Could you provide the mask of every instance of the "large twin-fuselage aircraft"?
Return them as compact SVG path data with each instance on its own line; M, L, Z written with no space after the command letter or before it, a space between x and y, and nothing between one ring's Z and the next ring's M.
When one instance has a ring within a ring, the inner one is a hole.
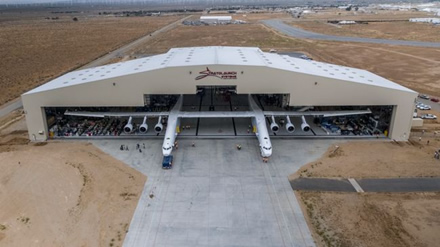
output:
M170 112L104 112L66 111L64 115L91 117L128 117L128 121L124 128L124 133L133 133L133 118L143 118L143 122L139 127L139 132L144 133L148 132L147 117L159 117L158 122L153 129L158 133L162 132L163 128L162 121L162 117L168 117L166 130L162 147L162 152L164 156L169 156L174 148L177 135L180 133L180 119L185 118L251 118L253 131L258 139L262 158L269 158L272 154L272 147L266 123L266 116L271 119L270 129L275 133L279 131L279 125L275 122L275 117L285 117L286 121L286 131L292 134L295 130L295 126L291 122L290 117L300 117L302 121L301 127L302 131L306 132L310 131L310 127L306 121L305 116L317 116L328 117L354 115L367 114L371 113L370 109L365 110L349 111L306 111L308 107L298 111L263 111L256 103L251 95L248 96L250 111L209 111L189 112L181 111L183 100L183 95L180 96Z

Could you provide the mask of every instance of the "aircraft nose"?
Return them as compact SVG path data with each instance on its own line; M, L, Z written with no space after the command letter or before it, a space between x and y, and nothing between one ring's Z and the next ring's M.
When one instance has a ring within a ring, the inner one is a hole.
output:
M265 157L270 157L272 153L272 150L263 150L262 154L264 158Z
M272 151L267 151L269 152L266 152L267 157L270 157L272 155Z

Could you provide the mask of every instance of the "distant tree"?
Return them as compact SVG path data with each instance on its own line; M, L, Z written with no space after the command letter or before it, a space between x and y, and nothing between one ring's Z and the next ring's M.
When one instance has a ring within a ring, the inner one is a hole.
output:
M78 21L78 19L79 18L75 17L74 16L73 21Z

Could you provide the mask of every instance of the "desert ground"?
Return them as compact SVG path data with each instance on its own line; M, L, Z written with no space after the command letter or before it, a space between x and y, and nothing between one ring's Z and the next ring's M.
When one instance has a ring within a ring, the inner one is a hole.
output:
M292 178L300 176L305 177L327 177L358 178L385 178L408 177L436 177L440 176L440 161L434 159L434 152L440 148L440 134L434 136L432 132L425 132L422 136L421 142L417 137L411 138L409 142L377 141L353 141L338 143L331 147L324 156L317 160L302 167Z
M309 13L302 15L301 20L406 20L410 18L420 18L432 16L432 14L425 12L412 10L410 11L388 10L372 9L366 9L361 7L359 11L346 11L343 9L337 9L333 8L313 11Z
M371 22L367 24L341 25L330 24L325 21L295 21L289 23L292 25L313 32L333 35L362 37L384 39L393 39L417 41L440 42L440 35L438 34L440 30L440 26L427 23L418 23L406 21L392 22Z
M0 55L1 59L0 64L0 84L3 90L0 91L0 105L18 97L23 93L54 78L79 67L129 42L158 29L183 17L181 16L144 17L111 17L96 15L84 15L77 17L79 21L74 21L72 16L61 15L58 20L47 20L44 16L57 17L53 14L43 12L38 14L32 13L28 18L13 18L9 15L0 15Z
M440 193L347 193L295 191L296 195L300 198L302 208L318 246L436 246L439 240L438 231L440 224ZM366 178L434 177L440 177L440 161L433 158L434 152L440 148L440 134L434 134L435 129L428 129L423 135L420 130L414 133L409 142L378 141L353 141L336 143L319 159L304 166L296 173L290 175L289 180L301 177ZM431 120L429 125L440 127L438 120Z
M317 246L361 246L366 247L385 246L390 247L437 246L440 239L438 232L440 225L440 193L404 193L400 194L376 193L366 193L362 194L354 193L306 192L295 192L301 199L303 212L305 212L307 221L313 232Z
M384 45L357 43L348 43L321 41L305 40L288 37L276 32L257 21L264 19L274 19L274 17L287 20L292 17L279 14L249 14L245 16L250 23L239 25L199 26L187 26L181 25L176 28L141 45L129 54L133 57L145 54L154 54L167 52L170 48L178 47L216 45L223 46L255 46L267 51L274 49L283 52L297 51L305 53L318 61L331 63L368 70L381 76L422 93L426 93L431 95L440 96L440 84L436 82L440 74L438 67L440 63L440 49L415 47L390 46Z
M92 145L84 142L74 142L28 143L24 119L17 119L14 113L9 121L0 132L0 215L0 246L121 246L142 190L146 180L145 176L108 155Z
M407 21L411 18L433 18L434 16L426 12L410 11L396 11L376 10L372 13L368 12L364 13L360 12L335 10L325 10L303 15L302 18L292 19L285 19L289 24L309 31L331 35L350 36L371 38L388 39L408 40L434 42L440 42L439 26L426 23L415 23ZM338 20L371 21L380 20L385 22L370 22L367 24L345 25L337 25L326 22L330 20Z
M28 142L22 112L14 112L0 121L0 246L22 246L37 245L52 246L83 245L120 246L146 178L139 173L100 151L92 145L80 142L53 142L39 145ZM16 19L0 16L0 42L0 55L4 58L0 63L0 84L4 90L0 91L0 104L15 98L22 93L59 75L76 68L126 43L182 17L139 17L121 18L90 15L79 16L79 22L72 22L72 16L63 16L58 20L45 20L42 16ZM249 14L232 16L249 22L249 24L220 26L180 26L143 44L126 55L133 57L138 55L163 53L174 47L211 45L244 46L257 46L266 51L273 48L282 51L304 52L316 60L365 69L420 92L440 96L439 75L440 49L314 41L289 38L262 25L258 20L290 17L282 14ZM439 193L384 194L368 194L298 192L308 221L319 246L434 246L438 241L439 217ZM433 150L440 145L440 136L434 136L433 131L440 129L438 121L427 121L428 132L418 141L421 129L416 129L411 141L407 143L368 141L338 143L338 151L333 154L334 146L320 159L308 164L290 178L301 176L318 177L387 177L440 176L439 162L433 159ZM403 18L425 16L420 13L386 13L367 15L363 18ZM348 19L359 17L344 12L340 15L332 11L312 18L319 19L340 18ZM401 30L386 32L383 27L377 27L378 34L401 38L410 37ZM309 15L306 20L314 21ZM408 33L419 31L410 29Z

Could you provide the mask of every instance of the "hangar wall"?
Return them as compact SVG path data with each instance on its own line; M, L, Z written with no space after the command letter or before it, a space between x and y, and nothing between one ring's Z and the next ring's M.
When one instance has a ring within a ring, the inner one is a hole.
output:
M46 141L48 132L42 107L83 106L144 106L144 94L195 94L197 85L236 85L238 94L258 94L277 93L290 94L290 104L303 106L310 105L318 106L353 105L393 105L395 109L390 128L390 138L402 141L409 137L414 106L417 93L413 91L361 83L314 75L301 73L261 66L225 65L207 65L211 71L237 71L237 79L222 79L211 76L195 81L200 71L204 71L207 66L190 66L170 67L84 83L75 84L38 92L28 92L22 96L29 133L30 141Z

